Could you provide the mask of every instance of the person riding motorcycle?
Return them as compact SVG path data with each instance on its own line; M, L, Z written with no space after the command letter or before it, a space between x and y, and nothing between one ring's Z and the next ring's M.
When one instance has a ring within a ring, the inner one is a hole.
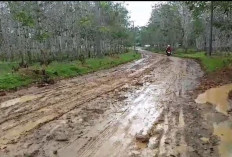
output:
M171 55L172 50L170 45L168 45L168 47L166 49L166 53L167 55L169 51Z
M171 46L169 44L166 49L166 52L171 52Z

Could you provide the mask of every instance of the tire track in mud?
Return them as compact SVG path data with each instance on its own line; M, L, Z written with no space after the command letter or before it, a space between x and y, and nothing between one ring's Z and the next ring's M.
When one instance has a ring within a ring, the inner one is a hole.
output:
M107 147L107 146L112 144L110 141L108 144L109 138L109 137L113 137L118 134L117 132L120 124L122 125L119 120L118 120L116 124L111 124L111 127L107 126L107 130L114 130L112 131L107 132L108 136L105 136L105 134L98 136L97 139L94 139L86 145L85 146L75 150L69 150L71 149L63 148L67 151L62 152L61 150L61 156L72 156L75 154L80 157L95 156L121 156L128 156L128 154L125 154L126 150L125 150L128 146L125 149L124 147L122 143L121 144L117 143L118 150L113 144L113 147ZM167 63L171 61L168 59L165 60L166 65L164 64L160 66L153 70L156 73L160 73L163 75L157 77L161 78L165 78L162 80L163 84L164 85L161 84L158 88L162 89L162 87L164 88L169 84L169 87L173 82L171 80L173 78L169 71L167 69L164 73L164 69L169 67L170 65ZM124 113L121 118L120 116L121 121L126 118ZM131 136L129 135L125 136L124 135L124 140L126 140L127 136ZM134 134L129 138L133 139L134 137L133 138ZM73 152L74 154L69 154L70 151ZM159 100L155 100L158 102L162 100L163 99ZM130 113L128 109L127 117L129 113ZM131 127L128 123L127 127ZM129 141L127 145L131 145ZM176 77L175 81L179 78L177 77ZM71 145L76 145L76 143L75 143ZM108 141L106 142L104 144L104 141ZM167 151L165 148L165 152ZM151 122L154 123L155 121ZM169 81L171 82L169 83L166 82L170 82ZM160 80L155 80L158 81Z
M84 76L83 77L71 80L67 83L68 82L63 83L66 85L60 85L59 87L55 87L55 89L54 90L52 85L52 87L49 91L47 88L47 90L35 93L36 94L42 94L44 95L40 97L44 97L48 99L52 99L57 96L64 95L64 94L68 97L65 97L65 98L78 94L80 91L83 92L83 87L88 88L93 88L99 85L99 84L106 83L112 80L118 73L122 73L124 69L125 70L128 70L124 67L119 67L119 69L115 71L116 70L110 70L112 73L107 73L107 74L99 79L98 76L99 75L89 74L89 76ZM142 61L144 61L148 62L149 56L147 55L142 55L146 58L143 58L137 61L133 64L130 64L128 65L131 69L135 67L136 66L140 66L136 64L138 64ZM16 108L11 109L13 110L16 110L18 106L26 105L30 106L30 103L22 103L24 104L16 105ZM4 110L7 110L7 107L0 109L1 116L2 116L4 112L7 112ZM93 85L89 86L88 84L87 86L84 84L90 81L92 83L95 81L95 86ZM105 81L103 77L107 77L108 75L112 75L106 80ZM76 90L78 90L79 91L71 95L69 94ZM4 121L4 117L1 117L1 122ZM30 112L37 110L39 109L35 108L34 110L30 110ZM65 94L64 91L65 91L71 92L67 94L67 92ZM10 114L13 115L16 117L18 117L14 115L17 113ZM81 81L83 83L76 83ZM104 73L105 70L104 69L102 73ZM124 76L120 76L121 79ZM89 81L88 79L87 81L88 77L90 77ZM99 80L93 80L97 78ZM75 82L75 83L71 83L70 85L70 82ZM37 107L38 105L39 104L34 105ZM48 105L50 104L45 104Z
M87 88L92 88L92 90L86 89L86 93L85 92L77 97L75 97L79 92L69 95L67 94L63 99L56 101L52 103L45 103L41 106L38 106L42 103L34 104L37 106L34 110L30 110L24 113L14 116L9 116L8 115L9 119L2 120L1 127L5 129L1 131L0 144L6 144L12 140L16 140L22 135L20 134L25 134L39 127L45 123L51 121L58 118L64 114L71 111L76 107L80 105L96 98L113 90L120 87L124 84L128 82L133 79L138 78L144 73L149 72L153 67L151 63L149 66L143 67L140 71L136 71L129 75L127 79L123 78L126 75L120 76L121 78L117 80L111 77L104 82L104 80L97 80L100 82L100 86L96 83L92 87L87 85ZM75 86L68 91L76 91ZM27 104L31 106L33 102L29 101ZM23 105L19 103L18 107L23 107ZM51 99L54 99L54 96L50 95ZM9 123L10 118L12 120L12 124ZM91 95L91 93L96 93L95 95ZM57 110L57 113L54 113L54 110ZM62 89L67 90L63 86ZM50 93L54 93L53 89ZM56 91L53 95L57 95ZM13 120L17 118L17 122ZM5 127L10 126L10 129ZM34 101L40 101L38 99ZM46 117L43 120L42 117ZM14 131L18 129L20 131ZM108 81L110 83L107 85ZM93 88L97 86L97 88ZM73 98L70 100L68 99ZM63 92L62 91L57 92Z
M182 150L187 152L186 145L183 133L184 122L183 113L181 106L185 104L185 92L190 89L195 85L195 80L198 76L194 66L191 61L155 54L143 51L143 58L137 61L108 70L104 70L89 75L62 81L56 85L47 88L46 91L41 90L33 93L44 95L42 97L23 103L16 104L7 108L0 109L1 119L0 124L1 128L5 127L5 130L1 129L0 144L2 147L14 139L17 144L8 145L12 155L17 153L30 152L35 156L54 156L52 150L57 150L58 156L76 156L80 157L95 156L121 156L125 157L133 155L132 151L137 151L137 155L142 156L154 156L155 153L159 156L166 156L179 153ZM64 121L66 116L74 114L78 115L78 117L85 116L89 116L91 123L86 126L82 123L72 122L73 130L72 132L69 127L62 127L61 129L68 132L71 140L67 142L55 142L52 140L45 140L50 133L45 132L52 130ZM160 132L159 137L159 145L155 150L147 147L138 149L135 139L136 133L140 133L140 129L152 138L159 135L152 132L157 132L157 126L161 126L164 131ZM114 99L116 93L126 94L126 99L119 100L124 106L112 103L109 107L103 104L108 99ZM34 125L26 130L22 130L16 135L10 136L16 129L24 128L24 124ZM94 113L98 107L102 110L102 113L96 115ZM19 144L24 143L29 145L30 150ZM166 139L171 139L168 145L164 143ZM6 153L0 153L0 157L8 154ZM138 83L144 84L139 87ZM94 107L100 103L96 109ZM4 116L7 112L9 116ZM96 119L91 121L91 117ZM80 138L78 134L82 134ZM158 113L155 117L156 112Z
M111 120L112 123L108 123L108 124L103 131L103 132L98 135L97 136L95 140L95 138L82 147L78 149L70 151L70 149L64 148L64 152L61 149L60 156L76 156L80 157L89 156L107 156L109 155L113 157L114 156L122 156L123 150L126 148L123 148L121 143L117 142L113 144L113 151L112 148L107 146L112 144L110 143L112 142L106 143L103 142L110 140L108 139L116 134L128 132L128 129L131 129L133 118L133 116L131 120L131 117L128 118L128 116L133 109L134 108L129 105L126 110L128 112L124 112L119 118ZM154 71L168 66L164 64L159 67L156 67L156 68L152 70ZM122 122L125 118L129 120L129 121L128 125L122 124ZM128 134L123 138L133 138L133 136L129 134ZM72 143L69 147L73 148L77 143ZM166 59L161 61L161 62L166 63L168 59ZM106 152L99 150L99 149L103 148ZM138 106L135 104L131 104L135 107ZM146 88L141 92L141 94L143 93ZM108 153L110 154L103 154L105 153L109 152ZM141 101L140 101L136 103L141 103ZM130 143L128 140L128 144Z
M179 64L179 66L184 67L183 70L177 71L175 69L182 69L175 66L172 67L176 68L170 70L177 74L178 75L168 75L171 74L167 71L162 71L163 67L161 67L160 74L161 72L166 79L162 80L166 86L162 86L167 89L165 96L168 96L171 100L172 101L167 101L169 106L168 105L168 113L166 116L166 125L168 125L166 128L166 132L164 132L163 136L163 140L160 145L161 145L160 150L164 149L163 154L161 150L156 154L160 154L157 156L166 156L170 155L176 156L174 155L181 156L186 156L186 155L188 151L192 151L190 146L189 148L185 141L182 128L184 127L184 123L183 112L181 108L179 112L173 111L177 109L174 106L178 108L178 107L182 105L182 104L178 106L174 105L173 103L177 103L179 98L178 97L182 97L184 93L186 89L182 89L182 82L180 81L185 81L181 75L187 72L186 67L186 63L182 64ZM105 149L100 149L102 146L107 148L109 147L106 147L108 143L106 144L102 144L102 142L107 141L109 141L109 137L113 137L108 135L107 138L101 138L100 142L97 140L93 140L93 141L89 143L89 147L85 145L85 147L83 147L76 152L79 156L110 156L124 156L128 156L126 148L130 147L128 146L123 149L121 144L116 143L118 148L117 150L114 144L113 150L107 154L102 154L103 150L107 150ZM171 139L171 140L168 146L166 146L165 139ZM149 153L144 156L153 156L154 154ZM67 155L68 152L67 152L62 155ZM156 69L156 74L159 70ZM172 107L169 107L173 104L173 109ZM165 67L165 68L169 67L170 65ZM130 142L127 144L130 145ZM116 125L117 129L118 125ZM158 76L161 77L162 79L162 76ZM113 127L115 126L114 124Z
M177 156L186 157L189 152L193 151L191 147L189 147L185 141L185 133L183 129L185 127L185 123L182 106L187 105L186 102L188 102L188 95L185 93L189 90L193 90L197 83L196 80L199 76L200 69L196 68L196 63L189 60L185 61L177 59L180 61L174 60L174 64L178 63L173 70L174 76L166 81L171 83L166 87L167 90L165 96L169 97L169 100L166 100L163 117L164 121L161 125L163 129L163 131L159 146L159 150L157 156L165 157L168 156ZM193 68L189 68L189 64L193 66ZM189 86L189 81L191 83ZM195 66L195 70L193 70L194 68Z
M123 119L128 115L129 105L124 111L122 115L118 118L110 120L110 122L103 128L105 128L98 136L97 134L97 139L94 138L90 141L88 141L87 145L82 146L84 147L80 147L78 152L74 151L70 151L73 153L70 153L69 149L62 153L61 152L61 157L63 153L63 155L67 156L67 153L69 154L68 156L74 156L72 155L83 156L91 156L95 154L98 150L100 144L105 141L110 137L111 137L113 133L115 133L118 129L118 127L121 123L117 120L119 119ZM116 145L118 146L119 148L120 144L117 144L115 145L114 146L114 150L115 148L116 150ZM126 125L125 132L128 128L129 130L129 124L127 127ZM76 143L75 142L71 145L75 147ZM163 61L164 60L160 61L163 62Z

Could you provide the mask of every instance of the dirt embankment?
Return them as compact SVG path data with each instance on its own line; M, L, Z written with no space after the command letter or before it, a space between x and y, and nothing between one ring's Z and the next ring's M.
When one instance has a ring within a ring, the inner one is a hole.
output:
M199 65L195 61L187 59L183 59L156 54L145 51L141 51L143 58L137 61L106 70L68 80L64 80L50 86L41 88L32 87L1 97L0 120L0 124L1 128L0 133L0 156L33 156L50 157L54 156L67 157L117 157L142 156L146 157L159 156L163 157L170 156L184 157L191 156L195 157L202 156L218 156L217 145L211 142L216 138L210 139L209 145L200 139L203 137L207 138L212 136L212 125L207 124L207 121L202 118L204 114L194 100L194 90L199 84L200 78L203 74Z
M219 86L227 84L232 83L232 67L228 67L224 68L215 72L210 73L203 76L201 80L201 85L195 90L200 90L197 92L202 92L208 89Z
M193 99L197 99L200 94L206 98L206 103L200 104L192 103L191 107L187 107L190 113L191 112L195 114L187 113L188 118L186 121L190 127L185 129L189 130L186 131L187 135L187 140L190 144L195 146L198 156L207 156L228 157L232 156L232 153L230 149L232 144L232 140L227 133L231 134L232 130L231 126L232 126L232 91L227 92L232 85L232 67L227 67L212 73L206 74L200 79L200 84L194 91L191 95ZM227 139L227 142L223 142L223 139ZM211 98L212 102L208 102ZM222 110L219 109L221 105ZM228 108L227 110L224 108Z

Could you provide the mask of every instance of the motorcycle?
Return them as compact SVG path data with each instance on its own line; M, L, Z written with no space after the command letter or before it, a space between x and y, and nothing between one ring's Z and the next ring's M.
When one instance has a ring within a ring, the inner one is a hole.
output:
M166 55L169 56L172 54L171 51L166 51Z

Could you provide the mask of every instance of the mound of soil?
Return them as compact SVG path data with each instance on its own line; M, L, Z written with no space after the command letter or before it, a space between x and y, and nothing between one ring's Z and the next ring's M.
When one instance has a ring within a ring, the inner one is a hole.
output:
M203 77L202 76L201 85L196 89L201 91L201 92L214 87L224 85L230 83L232 83L232 67L227 67L225 68L224 68L218 71L207 74Z
M0 96L5 96L6 94L6 92L0 90Z
M232 100L232 91L230 91L228 97L228 98Z

